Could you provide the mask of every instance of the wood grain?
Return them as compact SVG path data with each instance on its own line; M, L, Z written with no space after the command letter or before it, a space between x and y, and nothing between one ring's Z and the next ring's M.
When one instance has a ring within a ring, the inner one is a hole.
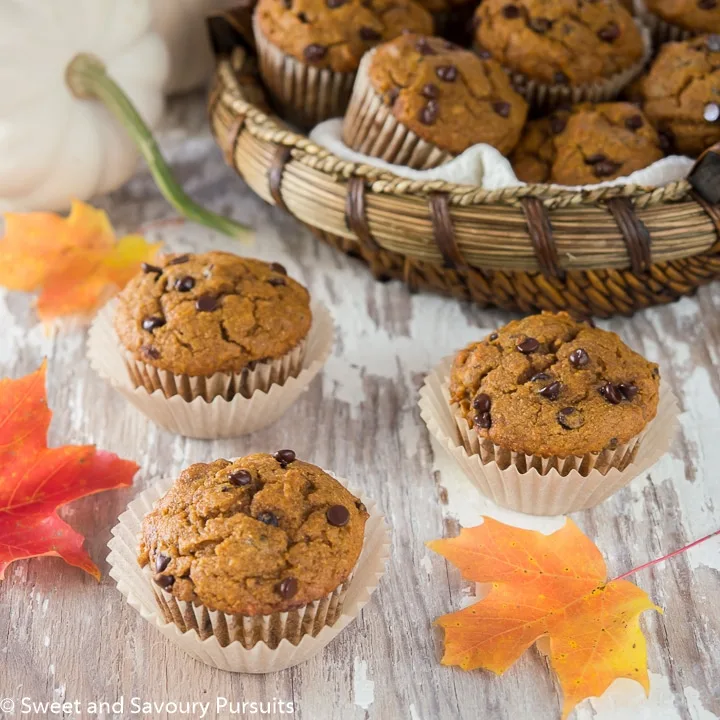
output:
M340 331L335 352L324 374L277 425L248 437L221 441L198 441L175 437L149 423L91 371L84 357L85 332L77 331L46 338L34 319L31 297L10 293L0 294L0 374L14 377L30 372L47 356L50 406L54 409L51 443L92 443L137 461L142 467L133 489L80 500L61 514L88 539L87 548L104 573L101 584L52 558L15 563L0 586L0 696L79 701L126 699L126 713L102 717L142 717L128 712L131 697L158 702L212 701L218 697L267 703L276 698L297 704L295 717L312 720L337 718L391 720L558 718L559 696L542 654L531 650L502 679L483 672L466 673L440 666L441 641L430 625L438 615L460 607L471 591L453 568L425 549L425 541L458 531L458 513L466 523L475 505L503 519L507 514L480 500L457 495L462 483L434 452L417 410L417 392L423 375L436 361L485 329L505 323L511 316L429 296L412 296L398 283L376 284L361 265L318 243L289 217L256 198L224 164L205 127L203 97L195 96L174 104L161 144L189 191L211 207L251 223L258 231L255 247L245 249L196 227L170 226L153 231L173 250L226 249L279 260L333 310ZM315 659L284 672L266 676L239 676L213 670L183 655L127 606L107 575L106 544L117 517L134 494L160 473L173 475L189 463L291 446L300 456L344 476L378 501L393 529L393 558L379 591L360 618ZM604 324L659 364L682 403L682 427L670 455L602 506L573 516L604 553L614 576L720 527L720 375L720 287L716 284L677 304ZM607 698L582 703L577 718L636 717L705 720L720 716L720 543L714 542L633 577L666 612L645 615L653 689L648 702L631 692L633 705L618 711ZM99 201L119 229L131 230L172 216L143 170L125 188ZM200 717L159 711L146 717ZM211 712L206 717L239 717ZM59 717L40 713L24 717Z

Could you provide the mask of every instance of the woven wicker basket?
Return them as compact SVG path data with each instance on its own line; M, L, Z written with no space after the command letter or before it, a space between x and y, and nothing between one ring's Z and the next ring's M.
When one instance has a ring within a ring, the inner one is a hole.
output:
M652 189L628 185L580 192L535 185L492 191L438 181L410 181L374 167L343 160L290 129L268 109L256 74L253 53L241 45L231 47L226 27L220 35L211 26L219 59L210 94L209 109L212 130L228 161L260 197L292 214L319 237L344 252L363 259L378 280L403 279L413 290L430 290L490 306L529 312L545 309L565 309L581 316L627 314L648 306L673 301L720 276L720 145L710 149L698 162L689 179ZM246 30L234 37L248 47Z

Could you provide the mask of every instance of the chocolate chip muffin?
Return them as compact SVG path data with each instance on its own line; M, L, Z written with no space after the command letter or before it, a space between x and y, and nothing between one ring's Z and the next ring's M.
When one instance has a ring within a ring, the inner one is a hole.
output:
M283 265L239 257L229 253L214 251L202 254L168 254L155 265L144 264L141 271L118 296L114 325L120 343L126 352L126 363L134 383L152 392L159 389L169 396L180 394L189 400L199 393L208 401L217 394L229 399L239 392L249 397L253 392L298 374L302 365L305 341L311 326L312 318L307 289L288 277Z
M479 53L492 55L513 74L513 80L533 104L544 105L555 104L559 100L608 100L616 97L624 85L640 73L646 50L641 32L630 14L618 0L595 0L591 3L580 0L484 0L476 10L474 45Z
M363 55L374 46L406 32L433 33L433 19L429 12L412 0L303 0L260 0L254 13L254 28L262 78L283 117L304 127L309 127L325 119L342 115L349 99L356 70Z
M477 143L491 144L504 154L509 153L518 141L527 113L527 103L513 89L501 65L490 59L482 59L444 39L411 34L405 34L369 53L362 63L343 128L344 142L352 149L394 163L420 169L437 166Z
M627 347L617 335L574 320L566 313L543 313L507 324L483 340L469 345L456 356L450 378L450 400L456 407L459 424L492 454L495 461L507 464L521 462L534 467L533 458L588 457L600 470L598 456L603 457L604 469L611 467L625 468L632 460L638 447L638 439L656 414L659 396L659 368Z
M548 116L529 122L517 147L510 159L516 174L520 180L530 183L552 183L572 186L599 183L629 175L652 164L663 157L660 137L643 113L635 106L629 103L581 104L570 110L558 110Z
M694 35L705 33L720 33L720 0L643 0L641 18L652 28L654 36L658 42L663 42L686 39Z
M668 148L676 153L694 156L700 154L713 144L720 141L720 35L708 35L682 42L664 44L641 85L642 101L645 113L658 129L666 141Z
M174 485L143 520L138 562L151 575L159 605L169 621L184 617L191 608L223 612L223 621L211 621L202 628L206 637L215 633L223 646L237 639L249 648L262 638L273 648L285 637L296 645L305 633L316 635L324 625L332 625L341 613L344 595L363 547L365 525L369 516L364 505L332 477L314 465L297 460L292 450L281 450L273 454L254 454L233 461L223 460L194 464L182 472ZM282 622L278 614L288 612L290 616Z

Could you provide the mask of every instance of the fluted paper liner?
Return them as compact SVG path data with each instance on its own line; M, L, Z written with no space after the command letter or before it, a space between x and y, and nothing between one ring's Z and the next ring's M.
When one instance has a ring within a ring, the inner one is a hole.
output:
M329 118L342 116L345 112L352 90L355 73L336 72L326 68L318 68L298 60L269 42L260 29L256 14L253 16L253 26L260 72L264 84L284 120L304 128L312 127L320 122Z
M280 638L275 649L261 639L248 649L238 640L230 640L245 633L235 617L180 602L163 614L155 596L156 587L136 561L142 520L174 482L171 478L162 478L132 501L113 529L109 555L110 575L129 604L168 639L197 660L226 671L252 673L268 673L282 670L306 661L319 652L356 618L370 599L385 571L390 552L390 535L383 516L373 502L354 490L350 489L366 506L370 516L366 524L364 545L353 575L334 596L337 602L344 595L341 610L331 610L332 602L318 601L316 610L308 606L307 617L313 616L312 634L298 635L296 622L288 612L269 617L266 630L264 619L247 634L251 639L261 625L269 637ZM288 635L298 642L292 642L282 635ZM163 592L161 597L167 599L170 595ZM310 620L304 629L310 629ZM323 620L322 613L329 610ZM334 622L327 624L335 615Z
M146 372L147 381L164 383L162 387L151 392L143 386L137 388L127 364L127 354L117 338L112 321L116 302L112 301L99 311L89 331L87 353L91 366L142 413L167 430L188 437L211 439L244 435L268 426L279 419L307 388L326 361L332 349L334 334L333 322L327 309L320 303L312 303L312 325L303 346L276 363L265 363L244 375L217 374L208 378L182 378L168 373L156 372L154 377ZM267 380L278 377L286 365L292 371L285 381L267 384ZM181 393L166 397L173 386ZM222 391L220 395L214 395L218 387ZM240 391L232 395L231 388ZM203 395L213 398L208 402Z
M669 23L650 11L643 0L634 0L634 9L635 13L650 31L654 43L657 48L661 45L668 42L684 41L700 34L673 24Z
M491 458L484 461L481 453L470 454L466 449L449 399L448 380L453 358L445 358L426 378L420 396L421 415L430 432L480 491L499 505L521 512L538 515L560 515L596 506L629 483L652 466L669 448L677 426L678 407L676 399L666 382L661 381L659 405L656 416L632 447L633 459L624 469L608 466L602 471L575 459L551 459L533 468L533 460L524 455L504 456L501 465Z

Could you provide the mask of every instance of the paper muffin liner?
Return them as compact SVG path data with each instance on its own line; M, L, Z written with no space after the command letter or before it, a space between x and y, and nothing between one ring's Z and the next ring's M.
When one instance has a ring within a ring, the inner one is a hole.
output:
M538 515L559 515L594 507L628 484L654 464L669 448L678 423L678 403L666 382L661 381L659 403L656 416L639 436L622 448L608 454L599 454L595 460L587 456L583 458L537 458L519 453L501 452L470 442L461 431L449 399L448 383L452 362L451 356L443 360L426 378L420 396L421 415L431 433L478 489L499 505L521 512ZM623 465L622 469L612 463Z
M649 10L643 0L633 0L633 5L636 16L641 19L644 24L649 30L655 47L659 49L660 45L669 42L683 41L691 38L697 35L698 33L667 22Z
M549 84L536 81L524 74L505 68L516 90L524 97L531 107L548 111L564 104L575 104L583 102L597 103L611 101L617 98L625 87L641 74L645 66L652 56L653 46L650 30L637 18L635 21L641 34L644 48L642 58L632 66L608 78L601 79L595 82L576 86L557 84Z
M368 69L375 51L372 50L365 54L360 64L349 105L343 123L343 141L348 147L357 152L384 160L388 163L402 165L419 170L424 170L436 167L453 159L454 155L423 139L396 119L391 108L384 103L382 96L375 91L369 80Z
M338 72L325 68L318 68L303 62L284 52L270 42L263 34L256 13L253 18L253 25L260 73L265 87L269 92L282 118L288 122L303 128L309 128L328 118L339 117L345 113L352 90L355 73Z
M87 353L91 366L141 412L161 427L183 436L207 439L235 437L256 431L277 421L307 388L329 357L334 341L334 326L328 310L320 303L312 303L312 325L302 348L297 348L297 358L293 352L276 367L267 363L242 377L219 374L207 378L183 379L156 372L158 382L166 383L151 392L145 385L137 387L126 362L126 352L119 342L112 321L116 302L112 301L99 311L89 331ZM280 375L286 365L291 371L284 382L266 382ZM166 397L172 382L180 393ZM253 387L250 396L245 396L249 387ZM231 394L230 387L240 391ZM213 392L218 388L223 391L219 394Z
M179 648L201 662L226 671L250 673L268 673L282 670L306 661L322 650L346 627L356 619L376 589L385 572L390 553L390 536L384 517L373 502L351 488L349 490L365 504L370 516L366 524L363 548L352 576L332 596L312 604L301 618L292 618L293 613L281 613L271 616L261 616L259 623L249 621L247 634L236 617L179 602L163 591L161 601L173 600L165 611L161 611L156 592L159 588L149 580L150 574L138 565L137 556L142 519L173 484L172 478L162 478L135 498L120 517L112 532L113 537L108 544L110 573L128 604ZM313 631L298 634L298 621L304 629ZM278 639L269 643L261 636L264 632L268 638ZM337 478L344 486L347 482ZM271 618L266 624L265 617Z

